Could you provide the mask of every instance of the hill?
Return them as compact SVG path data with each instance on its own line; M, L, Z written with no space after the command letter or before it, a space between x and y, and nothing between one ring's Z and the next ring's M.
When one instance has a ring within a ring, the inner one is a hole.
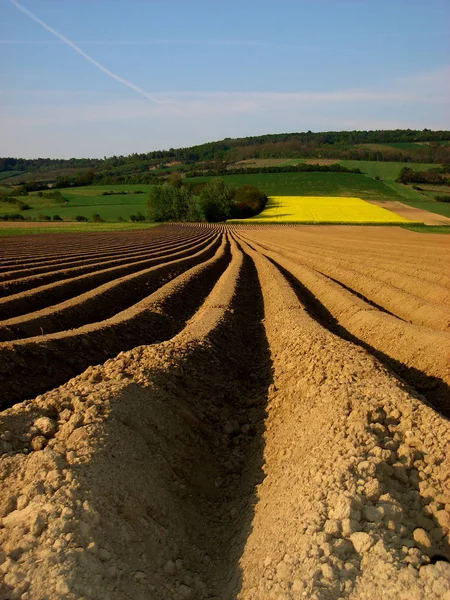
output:
M3 183L16 184L22 181L39 181L56 182L59 178L68 182L78 173L83 173L89 180L83 184L151 183L160 172L190 168L197 163L220 161L231 163L253 158L303 158L389 161L427 163L450 163L450 131L435 131L426 130L401 130L313 132L269 134L210 142L190 147L131 154L127 156L114 156L107 158L83 158L59 159L47 158L27 159L11 157L0 158L0 177Z

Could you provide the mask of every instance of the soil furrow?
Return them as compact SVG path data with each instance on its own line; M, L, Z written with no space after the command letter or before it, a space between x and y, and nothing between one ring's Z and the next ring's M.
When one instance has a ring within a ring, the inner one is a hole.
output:
M450 328L450 307L440 305L435 302L426 301L414 295L404 291L402 277L398 276L397 287L377 278L378 270L366 268L367 275L363 272L341 266L340 260L329 261L323 257L312 261L304 252L280 250L276 245L266 243L261 246L306 265L330 278L375 307L389 314L418 325L446 331Z
M145 262L155 265L144 269L126 268L122 267L123 271L131 270L131 273L117 277L115 273L107 273L108 277L103 277L106 282L82 294L71 297L67 300L44 309L1 322L0 337L3 341L42 335L75 328L85 324L106 319L138 302L169 281L200 261L205 260L212 256L220 244L220 236L216 235L211 242L209 239L196 247L166 256L163 260L150 260ZM97 284L100 277L93 276L88 280L89 288L92 288L92 278ZM74 286L69 289L73 292Z
M435 331L403 322L396 318L378 311L343 288L322 275L277 253L261 249L256 243L252 242L252 247L268 257L300 284L296 288L303 301L319 314L326 316L321 322L332 330L338 324L339 328L335 332L378 353L377 356L427 398L431 404L444 414L450 417L450 337L448 333Z
M349 268L357 273L373 277L411 294L416 295L428 301L450 303L450 295L449 291L450 279L441 273L434 273L434 279L438 279L441 283L435 282L429 268L421 261L412 269L405 273L405 264L399 260L395 263L386 263L385 259L375 256L367 256L359 247L357 257L354 251L350 254L346 254L343 249L330 251L323 249L319 251L313 248L300 247L298 243L282 241L284 242L271 242L276 245L278 252L282 249L293 251L302 256L305 261L309 260L314 264L321 264L325 261L335 267ZM258 240L264 245L264 241Z
M173 243L174 244L204 235L207 232L199 232L195 235L189 232L185 233L182 231L177 235L170 236L156 235L152 236L148 235L147 239L137 240L133 243L125 244L116 244L110 247L101 247L88 242L77 250L68 255L61 254L56 261L55 257L59 254L59 250L55 249L48 255L34 259L28 258L23 262L14 261L15 264L5 265L1 268L2 276L10 270L18 271L17 270L38 268L42 266L50 266L60 261L65 264L73 261L92 260L99 256L99 260L103 257L113 256L122 252L129 252L142 250L163 248L167 244ZM156 228L157 231L161 228Z
M101 362L123 350L128 350L138 345L152 343L172 337L185 324L207 295L229 261L229 251L224 238L219 245L215 243L213 256L204 255L197 257L195 265L132 307L116 314L111 318L71 330L17 341L0 343L0 355L2 366L0 374L0 385L4 391L2 403L7 406L42 393L66 381L91 365Z
M264 301L265 325L273 362L274 384L269 395L264 457L266 477L258 489L258 499L250 535L240 562L243 573L243 584L238 598L260 600L284 598L322 598L383 599L440 597L433 589L433 579L442 581L448 565L449 549L441 523L443 516L435 502L441 492L446 493L445 482L450 466L444 459L446 442L450 434L450 424L424 403L365 351L330 333L306 312L282 273L263 256L244 245L256 264ZM427 548L415 544L419 530L431 541ZM436 461L432 481L428 481L431 455ZM430 426L441 431L441 440L429 436ZM427 493L428 486L437 484L432 496Z
M328 235L323 238L327 240L327 244L317 236L306 236L306 240L295 230L285 230L282 241L269 229L257 233L259 242L270 241L275 242L278 248L285 247L319 258L323 257L335 260L342 260L353 265L366 264L369 269L373 266L383 268L388 266L390 271L401 276L405 275L414 279L430 281L438 286L438 294L442 294L442 287L448 293L448 287L450 283L450 279L447 275L446 263L450 260L450 254L447 258L441 259L442 246L437 253L431 253L428 247L426 254L423 250L419 255L411 257L410 253L400 254L396 245L395 260L391 249L386 252L384 256L377 252L367 252L366 240L359 240L349 246L349 240L344 237L337 246L332 244ZM436 265L441 260L442 264L440 270L436 270ZM411 265L406 262L411 260Z
M448 396L450 335L407 323L390 314L359 292L350 258L361 247L361 263L370 267L362 274L373 277L390 249L400 266L417 262L418 278L436 253L436 274L445 272L445 241L395 228L237 226L180 224L161 227L163 243L190 244L194 235L213 234L214 239L193 255L182 258L184 272L169 270L169 283L154 273L152 292L143 293L145 282L110 281L103 300L95 300L96 288L84 306L97 322L80 326L84 316L67 313L77 328L0 344L0 383L4 405L0 417L0 598L27 600L311 600L446 600L450 590L450 477L450 422L428 403L442 409ZM104 245L150 239L137 233L91 237ZM48 247L56 254L63 254L72 242L57 240ZM338 251L340 242L345 248L344 259L336 255L336 273L333 269L331 247ZM128 303L127 294L136 294L136 303L120 311ZM319 253L324 251L323 275ZM148 270L168 268L167 263Z
M115 259L119 257L130 257L148 253L162 251L166 250L172 246L176 246L182 243L195 242L196 239L201 239L207 233L189 238L174 239L169 241L161 241L157 243L144 243L140 245L135 245L129 248L119 248L112 252L91 254L89 257L83 255L79 255L74 259L66 261L59 259L45 262L37 266L23 266L14 270L7 271L0 273L0 282L3 286L7 282L25 278L30 278L41 274L62 271L71 271L73 268L87 266L94 263L101 264Z
M152 249L141 251L124 256L121 253L105 261L97 262L86 262L85 264L62 271L54 271L52 268L47 271L40 274L27 276L19 279L0 283L0 296L9 296L44 286L54 282L61 282L71 280L81 275L98 272L100 273L115 266L144 264L145 259L158 259L171 254L186 249L197 246L208 239L211 239L213 234L207 236L205 235L191 241L181 241L175 244L164 244L161 248L156 250Z
M262 322L262 302L254 268L233 245L233 259L197 315L175 339L155 346L139 347L89 371L64 386L64 407L51 392L26 405L29 421L49 418L59 426L40 456L47 463L48 483L55 473L54 456L72 482L58 481L56 492L45 506L56 530L53 512L60 505L60 519L86 519L87 528L72 527L72 540L64 548L65 561L59 561L50 578L43 575L48 571L53 539L45 533L23 553L13 572L30 583L28 588L36 599L48 595L51 600L62 591L68 600L83 596L125 598L153 597L162 600L177 598L235 598L241 586L240 556L250 529L255 501L255 486L262 480L262 429L266 391L270 381L270 362ZM4 493L12 483L19 491L29 484L32 466L40 455L32 451L28 457L20 452L25 443L21 442L11 459L14 469L1 481ZM16 446L16 435L23 426L20 405L2 414L1 418ZM89 569L81 575L85 547L97 547L101 554L88 560L96 566L98 576L93 580ZM121 555L123 563L122 575L108 580L107 571ZM89 499L78 505L76 491L90 487ZM36 505L36 492L29 491L28 512ZM101 555L110 557L103 567ZM32 448L33 438L24 442ZM76 390L82 385L84 396Z
M76 297L111 281L128 276L138 275L146 271L147 266L167 262L160 258L149 258L143 262L137 261L137 263L113 267L94 273L89 273L67 280L63 280L19 293L0 300L0 318L6 320L22 316L26 319L31 304L35 312L39 311ZM185 250L170 253L165 258L189 256L209 245L214 238L207 238L198 244Z

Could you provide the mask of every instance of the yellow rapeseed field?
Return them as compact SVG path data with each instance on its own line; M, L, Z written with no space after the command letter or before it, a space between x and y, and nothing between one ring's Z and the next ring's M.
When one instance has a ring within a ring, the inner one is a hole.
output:
M230 222L237 223L284 223L293 223L297 222L304 223L372 223L376 224L391 223L409 223L410 221L390 211L355 197L325 197L303 196L274 196L269 198L265 209L259 214L248 219L235 219Z

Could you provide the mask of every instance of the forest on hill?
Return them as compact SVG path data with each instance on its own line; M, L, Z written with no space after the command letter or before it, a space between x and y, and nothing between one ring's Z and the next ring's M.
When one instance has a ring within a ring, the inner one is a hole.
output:
M36 171L46 171L52 169L92 169L97 173L125 175L163 166L173 162L188 165L208 161L224 161L231 164L242 160L254 158L330 158L356 160L368 160L433 163L450 163L450 131L414 130L402 130L352 131L328 132L314 132L270 134L210 142L186 148L153 151L146 153L134 153L128 156L116 156L100 158L74 158L68 159L46 158L27 159L14 157L0 158L0 173Z

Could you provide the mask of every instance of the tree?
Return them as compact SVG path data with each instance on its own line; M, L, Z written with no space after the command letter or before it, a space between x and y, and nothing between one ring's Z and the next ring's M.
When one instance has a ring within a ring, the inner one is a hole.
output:
M200 206L207 221L214 222L224 221L231 216L235 191L230 187L226 183L223 179L213 179L202 189L200 196Z
M171 201L170 200L170 188L166 185L157 185L153 187L148 196L147 209L149 221L161 221L170 220L171 217L170 212Z
M167 180L168 184L175 188L181 188L182 186L182 180L181 173L177 172L172 172L169 176Z
M202 220L202 214L191 191L184 187L177 188L167 184L156 186L152 189L148 197L148 219L154 221L193 221Z
M233 218L245 218L250 217L259 213L263 210L268 200L267 195L256 187L251 185L246 185L237 189L235 193L232 214Z

